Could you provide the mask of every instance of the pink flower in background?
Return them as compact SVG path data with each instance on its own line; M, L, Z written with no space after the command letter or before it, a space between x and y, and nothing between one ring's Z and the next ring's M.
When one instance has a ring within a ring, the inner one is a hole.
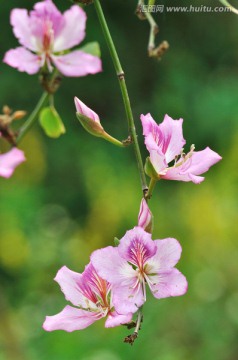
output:
M70 332L83 329L89 326L96 321L107 316L105 327L113 327L130 322L132 318L132 314L127 311L121 315L115 311L113 307L113 296L111 292L111 287L109 283L101 278L90 262L86 267L82 274L77 273L70 270L65 266L60 269L56 275L55 279L59 284L67 300L77 307L67 306L58 314L53 316L47 316L43 326L44 330L48 331L59 330L63 330Z
M68 10L61 14L51 0L46 0L41 2L36 3L33 10L28 14L27 9L13 9L11 13L10 22L13 27L13 31L22 46L15 49L11 49L6 53L3 61L9 65L21 71L27 72L29 74L35 74L46 64L49 70L52 71L52 63L64 76L84 76L88 74L94 74L101 71L101 60L97 57L78 50L73 51L68 53L69 49L81 43L85 36L86 13L78 6L74 5ZM64 55L65 49L67 53Z
M7 178L11 177L16 167L26 160L24 154L24 152L16 148L12 148L9 152L2 154L0 154L0 176Z
M153 216L151 212L145 199L143 198L141 202L140 209L138 217L138 226L142 228L146 231L150 233L152 232L153 222Z
M183 154L183 147L186 142L183 137L182 126L183 120L174 120L167 115L165 115L164 121L159 125L154 121L150 114L146 115L141 115L141 119L143 128L143 133L145 137L145 143L150 155L150 160L154 168L158 175L158 178L172 180L178 180L187 182L191 181L197 184L203 181L205 177L198 176L207 171L213 165L222 159L219 155L208 147L201 151L195 152L192 144L189 154ZM168 164L175 159L174 165L170 167Z
M179 296L185 294L187 290L187 282L185 277L174 267L180 258L182 249L179 243L176 239L170 238L152 241L151 235L138 226L127 232L121 240L117 248L111 246L95 251L91 256L91 261L99 275L111 283L113 295L113 301L116 311L121 312L129 311L134 313L142 306L146 299L146 284L148 285L153 295L158 299L173 296Z

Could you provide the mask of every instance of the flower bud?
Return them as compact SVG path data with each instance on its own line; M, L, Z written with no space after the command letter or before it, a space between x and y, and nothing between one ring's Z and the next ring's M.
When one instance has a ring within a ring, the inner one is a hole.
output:
M74 100L76 108L76 115L81 124L87 132L88 132L92 135L99 137L101 137L115 145L122 147L126 146L121 142L114 138L112 136L105 132L100 122L99 116L92 110L89 108L81 101L76 97L75 96Z
M149 233L152 233L153 229L153 216L149 208L147 203L144 198L143 198L141 202L140 209L138 217L138 226L139 226Z
M98 137L102 137L104 132L104 130L102 126L101 125L99 117L94 111L89 108L81 101L76 97L74 98L76 109L76 115L81 124L84 128L87 131L91 134Z
M20 110L16 111L12 114L12 119L15 120L19 120L26 116L27 112L26 114L26 111Z
M100 123L100 121L99 117L94 111L89 108L81 101L76 97L75 96L74 100L76 108L77 113L79 113L95 121L96 122Z

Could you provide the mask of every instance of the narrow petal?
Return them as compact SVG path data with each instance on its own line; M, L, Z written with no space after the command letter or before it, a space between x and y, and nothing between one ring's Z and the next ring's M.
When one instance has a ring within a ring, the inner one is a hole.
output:
M38 72L41 66L43 66L43 61L41 57L37 55L32 54L31 52L22 47L17 47L19 48L9 50L5 55L3 61L4 62L10 66L15 68L22 72L26 72L31 75L32 74L34 74Z
M115 327L124 324L129 323L132 319L132 313L130 313L126 315L118 314L115 310L113 313L109 313L109 314L105 323L105 327L108 328Z
M140 118L142 123L143 130L143 134L145 137L151 134L157 135L156 134L156 133L158 126L154 119L152 117L150 113L149 113L146 115L141 114ZM155 142L154 146L157 147L156 136L154 136L154 140Z
M135 227L131 230L127 231L123 238L121 239L118 247L118 251L121 257L138 267L143 267L146 262L155 254L157 249L156 245L151 238L151 234L150 234L145 231L140 227Z
M150 113L146 114L148 115L141 115L140 119L141 119L143 130L143 134L145 137L145 144L148 151L150 152L155 150L156 151L164 158L164 162L165 160L166 162L164 154L161 149L159 145L163 139L163 136L161 132L157 123L155 122ZM167 162L166 165L167 167Z
M63 75L68 76L76 77L85 76L89 74L94 74L102 71L101 60L97 57L83 52L79 50L77 50L68 54L60 56L51 56L52 60L58 69Z
M153 216L149 208L147 203L144 198L143 198L141 202L140 209L138 217L138 226L143 228L146 231L150 233L153 232L151 231L153 226L152 221L153 223Z
M162 134L163 138L163 139L159 145L161 146L162 151L165 155L167 163L168 163L174 159L177 154L178 156L181 152L183 147L186 142L183 137L183 133L182 129L183 119L175 120L174 120L166 114L164 120L159 126L159 128Z
M65 296L66 300L70 301L73 305L77 306L81 306L84 308L88 308L91 304L91 307L94 307L85 296L82 292L80 285L82 281L82 274L72 271L65 266L64 265L58 272L54 280L60 285L61 289Z
M179 167L175 168L169 168L166 174L161 176L162 179L170 180L174 180L188 182L192 181L193 183L198 184L202 182L205 178L200 176L196 176L189 173L184 173L180 171Z
M174 159L176 155L179 155L185 142L182 131L182 125L183 121L182 119L174 120L166 114L164 120L160 125L156 123L150 114L146 115L141 115L141 119L143 128L143 133L145 136L145 143L147 148L149 152L152 150L157 150L160 155L160 153L164 154L166 163L168 163Z
M100 276L107 281L112 284L119 285L126 285L131 283L131 279L136 279L136 272L119 254L118 249L111 246L105 248L94 251L91 256L91 261L94 267Z
M195 183L199 183L204 180L204 177L198 176L198 175L202 174L207 171L213 165L222 159L217 153L213 151L208 147L201 151L195 152L195 150L190 158L189 158L183 163L179 167L178 163L176 167L169 168L167 172L163 177L164 179L175 180L187 181L191 181Z
M77 45L84 39L85 35L86 18L86 14L82 8L76 5L74 5L68 10L63 14L64 20L64 25L60 31L55 38L54 44L53 51L56 52L64 50L69 49Z
M154 168L158 175L159 176L165 174L167 170L167 166L168 166L166 161L165 158L164 154L162 154L160 150L151 150L150 153L150 160Z
M13 148L8 152L0 155L0 176L7 178L9 178L13 173L16 167L20 164L26 160L24 154L24 152L16 148Z
M13 27L13 30L14 34L18 39L20 44L27 48L31 50L36 51L38 50L36 39L32 33L31 28L31 21L28 15L28 13L26 9L13 9L11 12L10 18L10 22Z
M176 265L180 258L182 250L180 243L177 240L173 238L165 238L167 239L159 240L154 240L154 244L155 243L157 247L157 251L155 255L151 258L148 261L148 265L150 269L151 267L150 273L157 273L165 270L170 269Z
M34 36L39 40L42 46L43 43L46 29L51 30L53 38L57 37L59 33L62 29L64 25L65 21L63 16L51 0L46 0L37 3L34 5L34 9L30 12L30 21L31 31Z
M222 159L220 155L213 151L208 147L203 150L198 152L194 151L192 155L190 164L186 172L188 172L194 175L199 175L209 170L210 167Z
M99 316L93 313L83 310L74 308L70 306L66 306L61 312L53 316L47 316L43 325L43 329L47 331L62 330L70 332L77 330L81 330L86 328L100 318Z
M76 108L76 112L77 112L92 119L96 122L100 123L100 120L98 114L97 114L83 103L83 102L76 97L75 96L74 100Z
M178 269L172 268L174 269L171 269L154 276L149 276L150 282L150 288L154 297L158 298L158 299L162 298L178 296L184 295L187 291L187 287L188 287L187 281L184 275L177 270Z

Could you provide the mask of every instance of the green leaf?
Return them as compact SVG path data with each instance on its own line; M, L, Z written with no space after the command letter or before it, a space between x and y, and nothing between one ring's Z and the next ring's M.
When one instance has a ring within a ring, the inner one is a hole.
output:
M51 107L47 107L43 108L39 116L39 121L41 126L45 132L47 136L51 137L52 138L58 138L62 133L63 135L66 131L64 125L59 115L56 110L53 106L49 106Z
M88 43L79 49L80 50L86 53L99 57L101 57L101 53L99 44L97 43L99 42L90 42Z

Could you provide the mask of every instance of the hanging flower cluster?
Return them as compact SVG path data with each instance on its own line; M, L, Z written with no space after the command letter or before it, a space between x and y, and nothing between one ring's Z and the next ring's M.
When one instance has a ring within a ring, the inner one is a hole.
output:
M110 327L125 324L130 325L133 315L138 312L145 302L148 287L155 298L159 299L169 297L185 295L188 286L186 278L175 266L179 261L182 250L181 246L175 238L168 238L161 240L152 240L153 216L146 201L143 197L140 207L137 226L127 232L118 242L118 246L110 246L94 251L91 256L90 263L82 274L73 273L65 267L60 270L55 279L60 285L62 290L65 294L67 300L80 308L78 309L68 306L60 313L54 316L48 316L45 321L43 327L46 331L59 330L72 331L78 329L83 329L102 317L108 316L105 326ZM152 170L147 174L154 180L165 179L187 181L192 181L197 184L205 179L199 175L207 171L212 165L221 160L220 156L209 148L195 153L193 145L187 155L182 151L185 144L182 129L182 119L174 120L167 115L161 124L157 125L150 114L141 116L146 146L150 154L148 161ZM76 114L84 128L93 135L101 137L104 131L98 115L77 98L75 98ZM168 164L173 160L175 164L169 168ZM134 339L130 338L124 341L133 343Z
M46 331L59 330L64 330L69 332L86 328L97 320L107 317L105 327L114 327L123 324L129 324L133 316L146 300L147 285L154 297L158 299L186 294L187 288L187 282L185 277L174 267L180 259L182 249L178 241L172 238L152 241L151 235L140 226L136 226L125 234L116 248L111 246L94 251L91 256L91 261L86 267L83 273L79 274L70 270L65 266L59 270L55 278L68 301L79 308L67 306L59 314L52 316L47 316L43 326ZM145 224L144 219L149 217L150 210L143 199L139 215L139 224Z

